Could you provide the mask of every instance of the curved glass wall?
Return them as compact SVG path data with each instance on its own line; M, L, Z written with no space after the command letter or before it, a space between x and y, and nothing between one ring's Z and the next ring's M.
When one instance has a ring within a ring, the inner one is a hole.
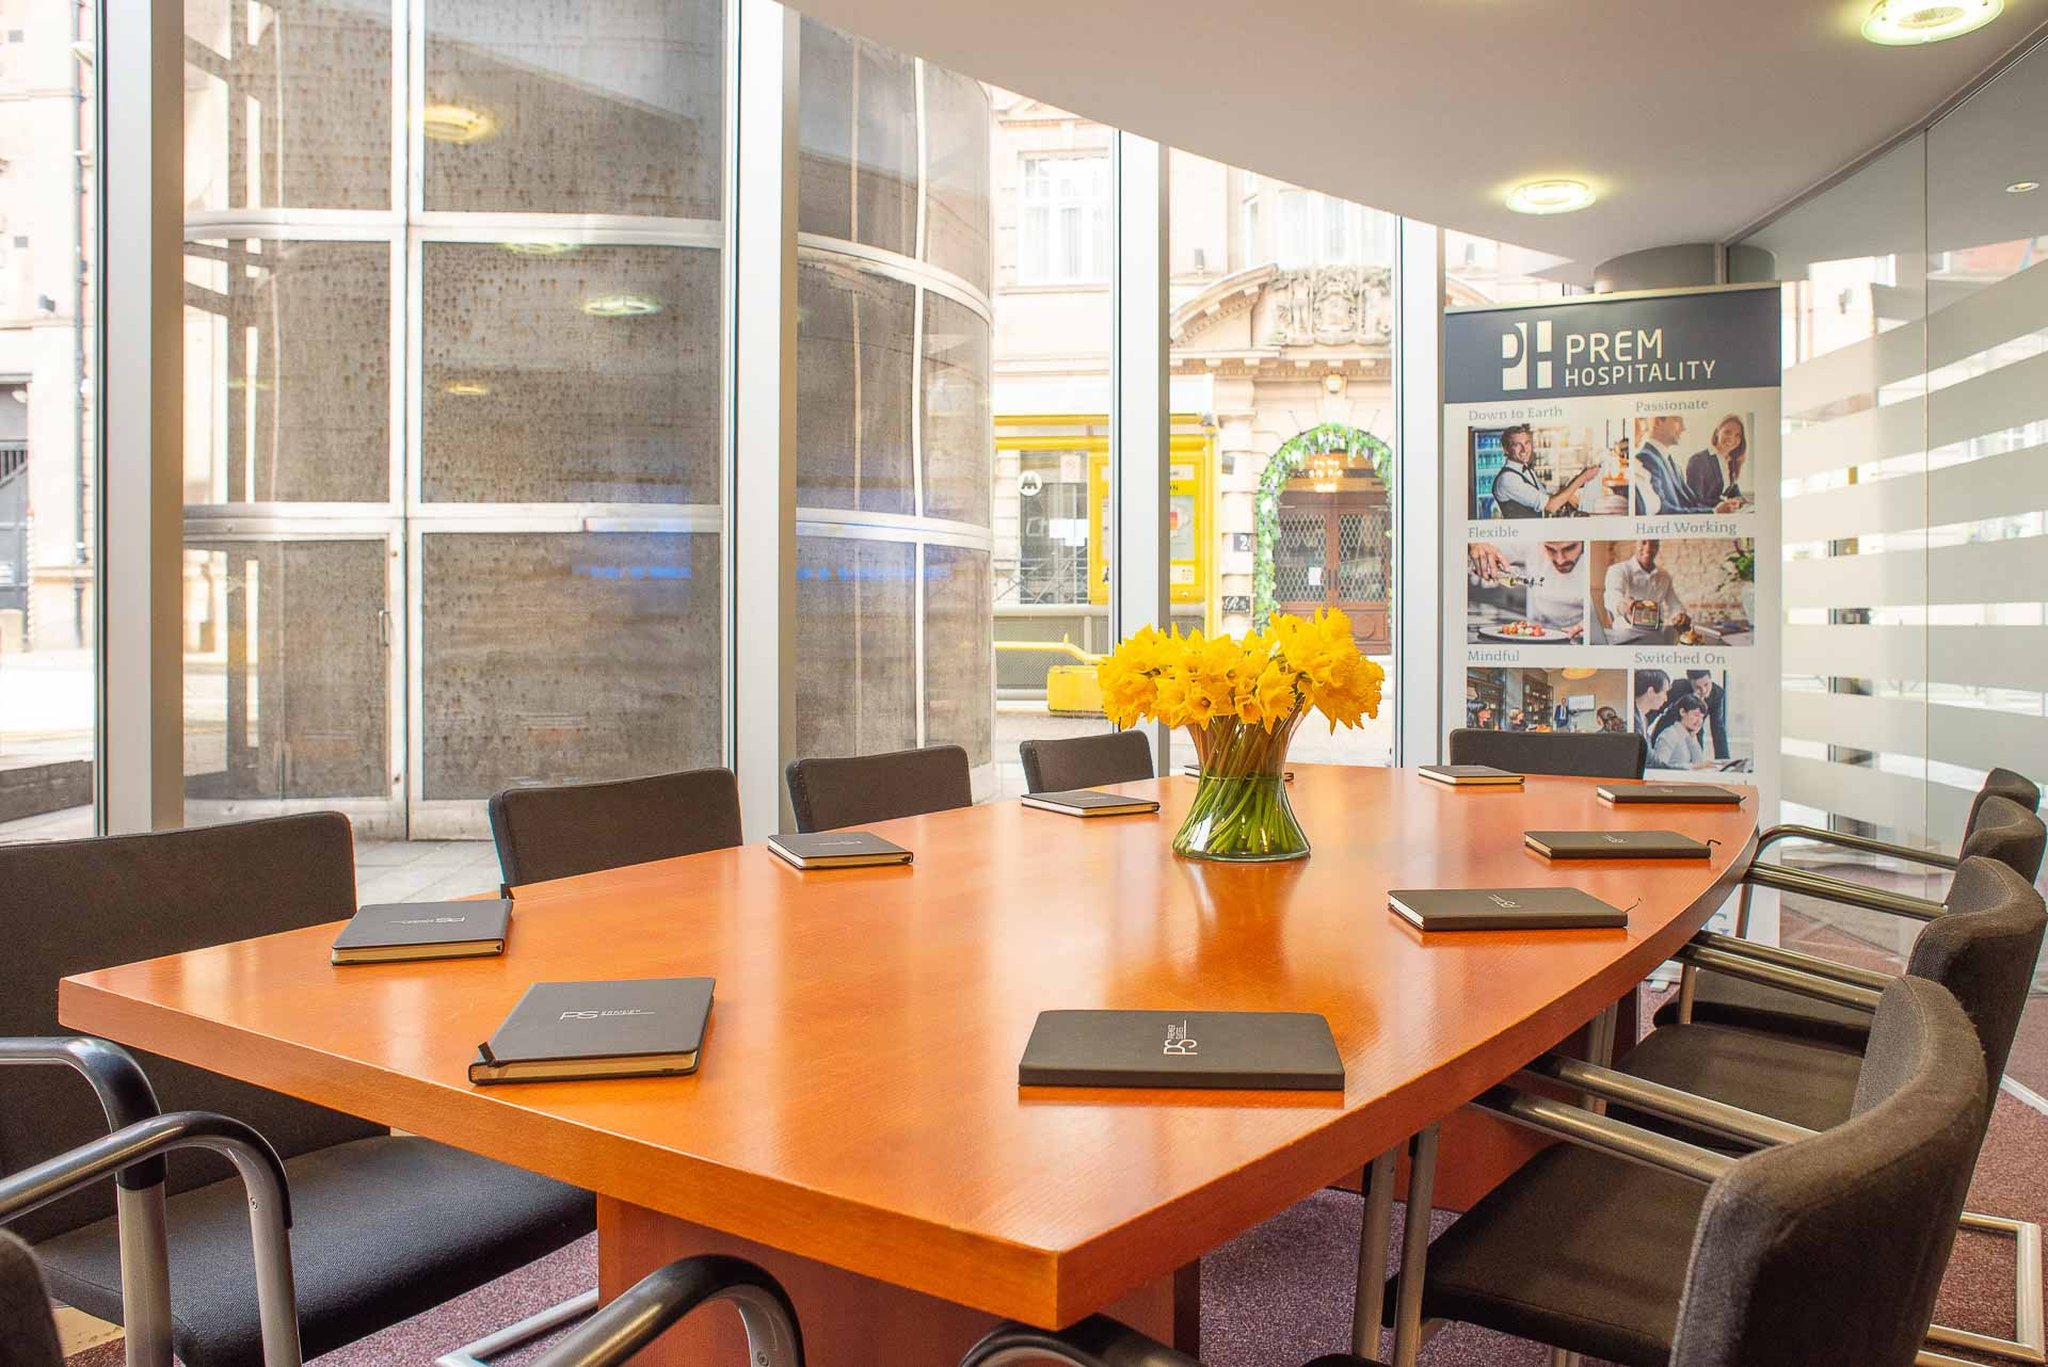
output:
M601 779L725 760L722 638L725 36L717 0L552 1L515 7L470 0L262 3L187 0L186 777L188 820L218 820L300 805L346 809L366 838L484 835L483 799L510 783Z
M802 27L799 198L797 469L799 668L796 755L851 754L950 742L967 749L982 796L993 786L990 453L991 253L988 197L990 100L981 84L806 19Z

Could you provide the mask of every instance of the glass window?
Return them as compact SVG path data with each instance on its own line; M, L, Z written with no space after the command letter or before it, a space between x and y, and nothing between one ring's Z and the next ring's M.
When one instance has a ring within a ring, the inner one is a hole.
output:
M805 644L798 658L795 754L801 756L864 754L907 748L917 745L915 545L849 537L799 536L797 552L797 638Z
M916 62L909 56L805 18L801 35L799 215L800 230L908 255L916 254L918 170ZM957 178L963 168L956 159L952 169Z
M371 210L392 208L392 34L390 6L358 5L339 0L299 0L290 4L229 0L186 0L186 204L194 214L277 207Z
M991 759L993 720L993 655L989 553L983 550L931 543L924 550L924 628L927 645L926 722L928 744L961 744L973 765L986 765Z
M921 441L924 461L924 511L927 516L989 526L990 517L991 434L989 389L990 327L982 317L963 304L928 291L924 344Z
M6 115L0 119L0 386L0 841L87 836L93 834L98 636L95 607L99 553L95 424L100 392L92 364L99 253L95 233L96 100L89 56L98 7L86 0L77 4L38 3L8 7L0 60Z
M914 512L911 437L912 386L915 357L916 287L844 261L807 260L799 266L798 409L798 501L801 506L906 514Z
M494 0L426 0L425 78L421 97L426 209L636 215L715 220L720 216L723 117L721 7L706 0L617 0L504 4Z
M1110 162L1107 155L1027 155L1022 166L1017 276L1021 283L1075 283L1108 281L1112 262L1112 205L1109 193Z
M719 499L720 252L710 248L570 245L538 254L495 244L432 243L423 248L422 498L427 502L716 504Z
M681 532L433 533L422 538L423 796L427 801L483 798L518 783L590 781L718 764L721 750L720 560L716 536Z
M387 502L391 494L391 246L385 243L237 239L188 242L185 291L186 493L188 506L272 502Z
M979 81L924 63L930 176L927 211L927 261L964 279L985 294L991 283L990 134L991 103L986 89Z

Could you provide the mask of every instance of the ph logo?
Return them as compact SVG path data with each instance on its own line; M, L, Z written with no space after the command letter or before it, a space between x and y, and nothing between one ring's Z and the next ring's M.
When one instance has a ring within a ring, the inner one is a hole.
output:
M1184 1020L1177 1024L1168 1024L1162 1053L1166 1055L1191 1056L1198 1053L1198 1041L1189 1035L1188 1022Z
M1517 322L1501 338L1503 369L1502 387L1504 391L1529 389L1530 349L1530 325L1526 322ZM1553 350L1553 322L1543 319L1535 324L1536 387L1547 389L1552 385L1553 362L1548 358Z

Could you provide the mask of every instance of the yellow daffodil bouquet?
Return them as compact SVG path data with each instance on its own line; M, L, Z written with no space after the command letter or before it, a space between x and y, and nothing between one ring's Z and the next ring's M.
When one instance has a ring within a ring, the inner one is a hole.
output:
M1188 731L1200 762L1200 787L1173 846L1177 853L1204 858L1247 860L1291 859L1307 855L1309 846L1288 804L1284 779L1285 757L1294 732L1311 710L1322 713L1331 727L1355 727L1378 714L1385 671L1359 653L1348 618L1341 610L1321 609L1312 619L1282 613L1265 629L1237 638L1145 628L1124 641L1097 667L1106 716L1121 728L1149 719Z

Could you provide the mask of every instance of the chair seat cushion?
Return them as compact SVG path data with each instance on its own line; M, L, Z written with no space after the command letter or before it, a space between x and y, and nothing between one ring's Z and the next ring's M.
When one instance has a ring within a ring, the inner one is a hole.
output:
M1430 1246L1424 1280L1422 1315L1467 1322L1633 1367L1665 1367L1669 1360L1692 1241L1707 1187L1678 1176L1560 1144L1544 1151L1484 1197Z
M1818 1040L1860 1052L1868 1042L1871 1013L1847 1008L1723 974L1704 972L1697 975L1693 1014L1693 1022L1751 1029L1779 1035ZM1660 1009L1653 1018L1659 1027L1678 1023L1678 1007L1674 1000Z
M1816 1041L1786 1038L1752 1031L1697 1023L1657 1028L1616 1065L1622 1072L1816 1130L1832 1128L1849 1117L1862 1060L1860 1052ZM1687 1134L1683 1129L1617 1108L1612 1112L1619 1118L1716 1147L1729 1148L1729 1141Z
M417 1137L381 1136L317 1150L287 1161L293 1219L291 1246L304 1355L311 1358L410 1317L557 1249L595 1228L595 1201L589 1192ZM244 1188L234 1178L178 1194L167 1202L175 1350L187 1367L261 1367L261 1340ZM117 1229L111 1217L37 1245L53 1295L93 1315L118 1323L121 1307Z

